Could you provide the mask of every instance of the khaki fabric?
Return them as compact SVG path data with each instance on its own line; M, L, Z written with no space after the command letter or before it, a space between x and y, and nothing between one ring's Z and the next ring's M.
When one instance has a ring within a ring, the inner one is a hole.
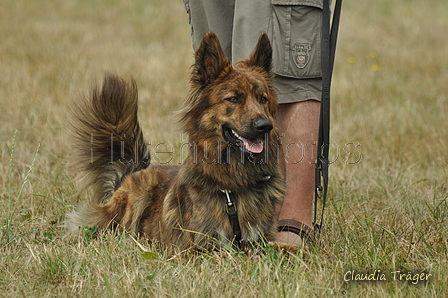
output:
M287 103L310 100L321 100L321 34L322 12L322 0L220 0L184 0L190 21L193 47L195 51L199 46L203 37L207 32L212 31L217 34L224 52L233 63L242 58L247 58L249 53L253 50L261 33L266 32L270 38L273 49L273 70L276 75L276 86L279 96L279 103Z

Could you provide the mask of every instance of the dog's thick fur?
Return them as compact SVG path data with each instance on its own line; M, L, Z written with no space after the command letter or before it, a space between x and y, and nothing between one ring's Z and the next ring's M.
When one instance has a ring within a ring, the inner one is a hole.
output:
M149 154L137 118L137 89L135 84L113 76L106 76L101 90L94 89L90 99L78 104L75 110L73 123L74 169L83 180L83 188L93 188L93 200L69 215L65 226L74 232L84 226L125 230L132 234L183 248L189 247L212 248L218 243L230 244L235 237L227 212L227 198L223 190L230 190L230 196L237 208L243 243L260 240L262 236L267 240L273 240L276 233L275 205L284 195L284 186L277 161L278 133L275 123L276 95L271 76L272 49L266 34L262 35L249 59L240 60L234 67L225 56L215 34L208 32L196 53L190 81L191 86L181 118L185 131L189 136L189 154L182 166L169 166L149 165Z

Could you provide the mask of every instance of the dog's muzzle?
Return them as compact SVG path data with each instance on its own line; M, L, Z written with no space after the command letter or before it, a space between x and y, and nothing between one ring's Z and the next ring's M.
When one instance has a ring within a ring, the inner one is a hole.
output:
M223 125L223 135L226 141L229 143L239 147L244 151L250 153L260 153L263 151L264 147L263 141L267 136L273 128L272 122L267 119L261 119L253 122L252 127L250 133L243 134L238 132L234 129L233 129L228 125Z

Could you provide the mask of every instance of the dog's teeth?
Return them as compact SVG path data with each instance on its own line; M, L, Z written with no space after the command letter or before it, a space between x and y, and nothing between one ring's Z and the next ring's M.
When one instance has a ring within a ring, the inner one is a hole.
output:
M241 139L241 138L238 133L233 130L232 129L232 133L239 139Z

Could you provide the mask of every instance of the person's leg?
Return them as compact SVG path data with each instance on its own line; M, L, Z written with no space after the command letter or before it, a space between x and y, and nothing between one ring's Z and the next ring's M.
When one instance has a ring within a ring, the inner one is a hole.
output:
M278 206L277 213L277 219L284 224L299 228L297 222L302 223L312 230L313 204L315 181L315 162L317 151L316 144L319 124L320 102L312 100L299 102L284 104L279 104L277 118L280 130L280 132L285 135L281 139L280 163L286 182L287 192L281 205ZM284 231L278 233L276 241L293 244L299 244L301 240L300 236L292 232Z
M234 16L234 1L228 0L224 1L218 0L183 0L189 12L189 20L191 27L191 34L193 47L195 51L198 49L204 36L210 31L214 32L218 37L222 48L226 56L230 59L232 59L232 40Z
M270 29L270 18L272 13L270 0L235 0L235 5L233 29L232 40L232 63L234 63L238 60L248 58L250 52L252 52L259 38L262 33L267 33L269 37Z
M280 161L286 183L286 193L284 199L277 208L277 218L280 231L277 236L277 241L292 244L300 243L304 232L311 236L314 232L312 223L315 180L315 161L317 153L317 144L322 83L321 76L321 34L322 10L317 3L293 2L286 5L273 5L272 24L272 36L274 59L273 70L276 75L276 84L279 102L277 118L281 135L285 135L281 139Z
M278 6L279 10L273 14L271 2L266 0L248 1L224 1L183 0L189 4L193 44L196 50L204 34L211 30L217 33L226 55L234 62L239 59L247 57L262 32L267 32L272 43L274 51L273 71L277 75L276 86L278 90L280 103L277 116L280 132L285 135L281 141L283 145L280 160L287 187L286 196L277 209L276 215L280 225L286 225L301 228L300 222L311 230L312 226L314 187L314 171L317 149L314 145L317 141L317 137L320 108L319 102L321 89L320 68L320 35L321 13L318 8L296 5L291 8L282 5ZM277 237L277 241L293 244L300 241L299 235L288 232L280 232ZM302 47L307 44L305 65L296 65L293 61L295 49ZM285 52L285 41L289 43L289 49Z

